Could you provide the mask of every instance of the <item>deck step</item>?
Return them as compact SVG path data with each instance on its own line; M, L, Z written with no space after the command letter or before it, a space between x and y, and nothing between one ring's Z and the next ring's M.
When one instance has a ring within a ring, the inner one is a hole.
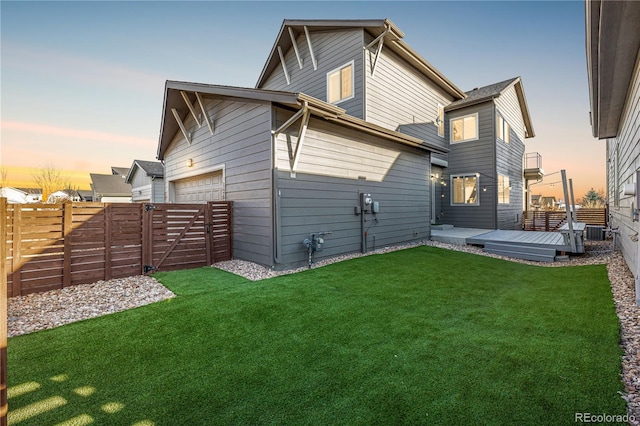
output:
M546 262L554 262L556 255L556 249L552 248L537 247L517 244L497 243L487 242L484 247L483 251L494 254L521 259L528 260Z

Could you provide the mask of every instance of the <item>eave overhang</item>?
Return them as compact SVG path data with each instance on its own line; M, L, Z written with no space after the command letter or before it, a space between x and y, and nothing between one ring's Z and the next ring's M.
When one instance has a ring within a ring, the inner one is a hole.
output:
M594 137L601 139L610 138L617 136L629 89L639 59L640 43L640 1L615 1L585 0L585 16L587 69L590 99L592 132Z
M163 160L167 148L180 128L175 118L169 111L176 110L179 119L184 120L191 113L184 100L182 93L186 93L190 100L194 103L197 98L196 93L206 97L222 97L228 99L248 100L269 103L283 106L297 110L307 109L311 117L320 118L347 127L386 139L394 142L432 152L444 154L450 151L448 149L399 132L387 129L346 114L345 110L334 105L302 93L286 92L226 86L208 85L204 84L172 81L166 81L165 91L158 148L157 155L158 160Z

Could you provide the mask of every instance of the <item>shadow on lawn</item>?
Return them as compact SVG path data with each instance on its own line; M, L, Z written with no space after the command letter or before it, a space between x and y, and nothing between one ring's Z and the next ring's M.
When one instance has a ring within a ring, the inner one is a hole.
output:
M9 424L42 424L41 415L57 410L63 414L55 417L67 419L57 424L62 425L115 424L127 423L136 426L148 426L156 424L151 420L143 418L127 409L126 404L101 396L99 389L89 385L81 385L72 381L67 374L61 374L42 380L22 383L8 388L8 395L9 407L8 420Z

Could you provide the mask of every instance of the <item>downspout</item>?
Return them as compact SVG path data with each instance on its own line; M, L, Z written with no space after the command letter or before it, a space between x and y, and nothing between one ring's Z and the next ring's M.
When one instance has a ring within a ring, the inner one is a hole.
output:
M280 235L279 226L280 220L279 216L280 212L279 197L279 189L277 188L276 163L276 140L277 136L271 130L271 165L270 184L272 199L272 227L273 244L272 248L273 260L274 265L280 263L279 249ZM271 129L274 128L276 110L271 103Z
M494 205L494 229L498 229L498 188L497 153L497 146L496 123L496 118L497 110L495 102L495 98L492 98L492 133L491 131L492 136L493 158L494 162L493 169L493 175L495 186L493 201Z

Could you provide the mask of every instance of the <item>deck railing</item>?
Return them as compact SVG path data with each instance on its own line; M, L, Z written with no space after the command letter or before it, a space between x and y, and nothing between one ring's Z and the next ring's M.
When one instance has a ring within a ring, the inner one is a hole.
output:
M566 211L555 210L553 211L524 211L522 218L522 229L533 231L558 231L561 226L566 223ZM578 222L586 223L588 225L607 226L607 208L598 208L590 209L586 208L576 209L576 218Z

